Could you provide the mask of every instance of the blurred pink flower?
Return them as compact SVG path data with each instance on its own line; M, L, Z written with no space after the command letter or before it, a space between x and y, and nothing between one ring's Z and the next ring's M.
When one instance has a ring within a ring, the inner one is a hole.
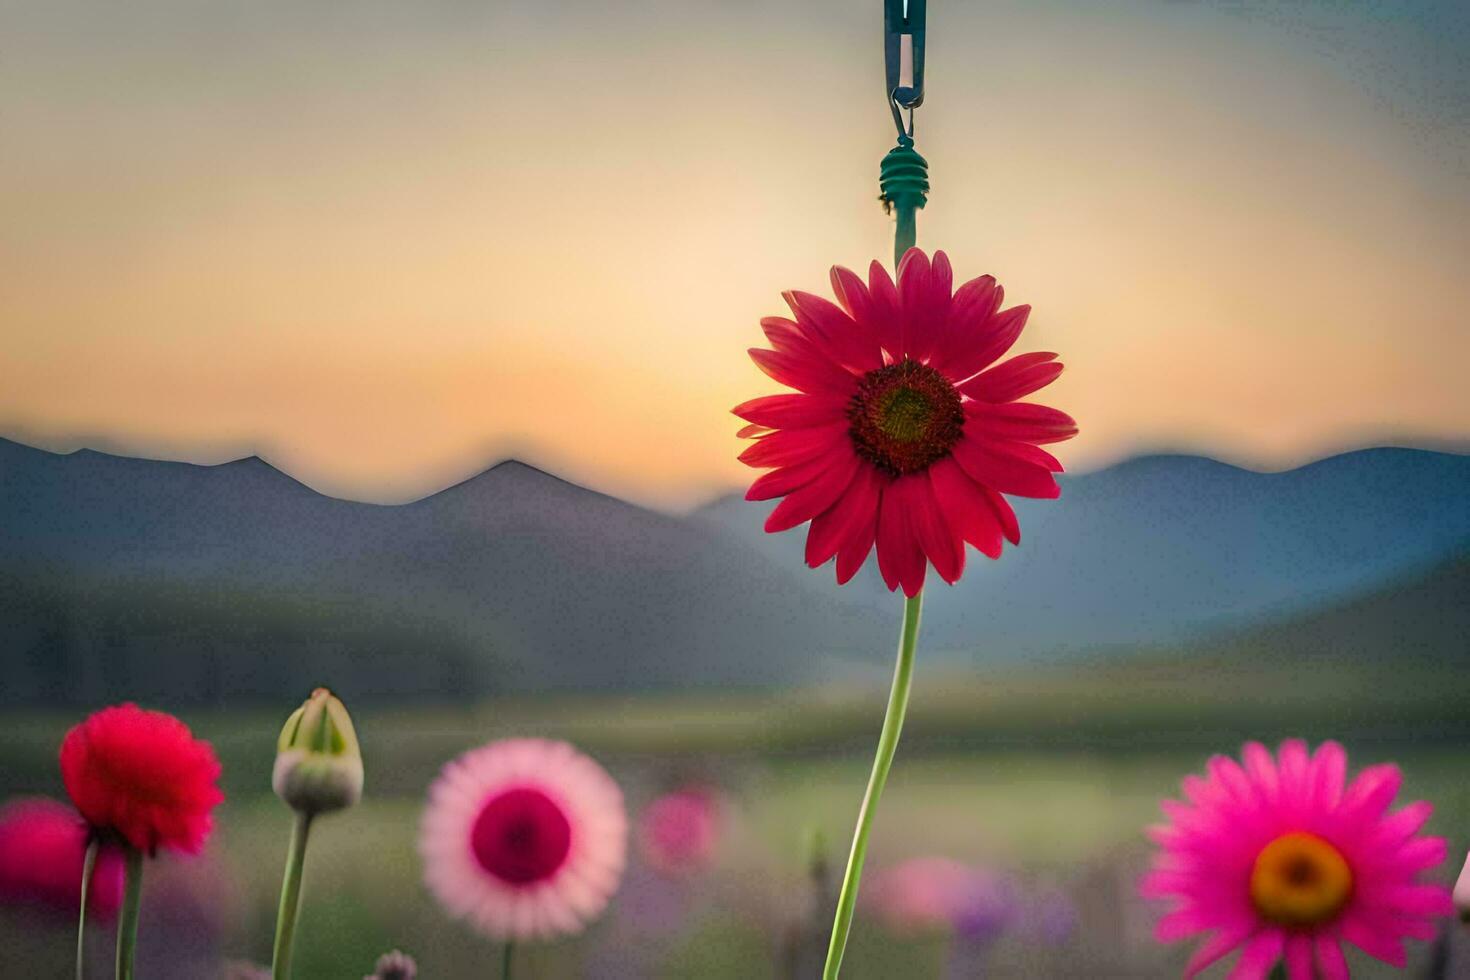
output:
M1161 850L1141 887L1145 897L1169 900L1174 908L1157 924L1156 936L1165 943L1207 934L1185 969L1187 977L1197 974L1238 947L1244 948L1230 976L1239 980L1261 980L1283 958L1289 980L1340 980L1350 975L1340 944L1345 940L1373 957L1402 968L1406 960L1403 938L1434 939L1433 918L1451 912L1450 893L1443 886L1418 882L1420 874L1445 860L1445 840L1417 835L1433 809L1422 801L1388 813L1402 782L1397 765L1371 765L1345 788L1346 753L1336 742L1325 742L1310 757L1305 742L1290 739L1282 743L1277 759L1259 742L1245 745L1242 764L1220 755L1209 760L1207 777L1187 776L1182 785L1187 802L1168 800L1162 805L1169 822L1149 830Z
M510 738L470 751L449 763L431 788L422 823L419 843L429 889L450 914L467 920L493 939L523 940L577 933L604 909L620 882L625 862L628 830L622 792L602 767L564 742Z
M40 905L74 917L80 908L80 889L88 831L82 817L70 807L45 797L15 799L0 809L0 900ZM120 904L123 884L121 855L109 847L99 852L89 897L89 914L103 918L114 917Z
M714 793L702 788L690 787L668 793L651 802L641 816L638 833L640 849L645 861L653 868L667 874L687 873L704 869L712 862L721 829L721 807Z
M899 935L918 935L934 933L957 933L972 941L986 942L1003 932L1013 920L1016 909L1015 891L1006 879L950 859L935 857L921 857L907 860L879 872L867 889L869 905L887 929Z

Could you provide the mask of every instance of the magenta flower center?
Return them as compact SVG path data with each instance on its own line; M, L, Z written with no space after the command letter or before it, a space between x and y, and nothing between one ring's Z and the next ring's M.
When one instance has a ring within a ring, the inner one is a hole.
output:
M487 872L513 885L528 885L551 878L565 863L571 848L571 826L562 808L541 790L531 787L518 787L504 791L486 800L472 828L471 847L477 861Z
M940 372L929 366L907 359L868 372L859 383L859 388L849 404L850 435L858 453L881 470L898 475L920 471L948 455L962 435L965 417L959 392Z

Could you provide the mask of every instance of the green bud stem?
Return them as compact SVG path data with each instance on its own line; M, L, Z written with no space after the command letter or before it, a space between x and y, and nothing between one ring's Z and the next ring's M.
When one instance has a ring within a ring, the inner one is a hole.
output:
M125 845L125 888L123 904L119 916L117 938L115 980L132 980L134 973L134 963L137 940L144 860L143 852L129 845Z
M92 834L85 852L81 885L81 895L76 948L76 980L84 980L85 970L85 936L87 909L91 884L101 843L97 837Z
M289 980L295 933L299 918L299 908L306 848L312 817L309 813L297 812L291 835L279 907L272 964L272 980Z
M504 944L502 966L502 980L511 980L514 946L512 941L507 940Z
M823 976L824 980L837 980L850 930L875 812L893 762L907 709L922 603L921 592L906 600L896 667L880 737L867 789L861 806L851 851L839 894L837 909Z

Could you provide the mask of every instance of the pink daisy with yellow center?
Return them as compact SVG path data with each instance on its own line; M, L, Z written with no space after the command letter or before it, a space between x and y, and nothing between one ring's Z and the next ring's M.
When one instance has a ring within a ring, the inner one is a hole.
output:
M626 858L628 824L621 789L597 763L564 742L535 739L510 739L487 744L448 763L432 787L422 822L419 845L429 889L450 914L466 920L494 939L519 941L578 933L605 908L619 884Z
M1394 966L1405 966L1404 938L1432 939L1435 931L1432 919L1452 910L1447 888L1418 881L1420 874L1442 862L1447 851L1443 838L1417 836L1433 808L1425 801L1388 813L1401 785L1401 770L1390 764L1370 766L1345 788L1346 753L1336 742L1325 742L1310 756L1304 741L1283 741L1277 759L1259 742L1245 745L1242 764L1218 755L1209 760L1206 777L1189 776L1182 782L1186 802L1170 800L1162 804L1169 823L1149 829L1161 849L1141 888L1146 897L1169 900L1174 907L1157 925L1158 940L1168 942L1209 934L1187 965L1186 976L1194 976L1238 947L1243 949L1230 975L1237 980L1265 977L1283 959L1289 980L1338 980L1350 975L1340 944L1345 941Z
M766 530L774 533L810 521L805 557L812 568L835 558L838 583L850 581L876 546L879 569L888 588L913 597L921 590L930 563L945 582L956 582L964 569L966 543L992 558L1000 557L1003 540L1020 543L1017 516L1002 494L1055 499L1062 465L1040 446L1069 439L1078 431L1070 415L1018 400L1050 384L1063 370L1054 353L1029 353L995 364L1018 340L1030 310L1025 305L1001 309L1005 291L988 275L954 288L949 258L912 248L901 258L896 285L881 264L873 261L866 282L845 268L834 267L830 280L840 306L805 291L784 294L795 318L767 317L760 322L773 349L751 349L750 356L773 379L797 391L748 400L732 411L750 423L740 434L757 440L739 458L753 467L771 468L748 489L747 500L784 498L767 519Z

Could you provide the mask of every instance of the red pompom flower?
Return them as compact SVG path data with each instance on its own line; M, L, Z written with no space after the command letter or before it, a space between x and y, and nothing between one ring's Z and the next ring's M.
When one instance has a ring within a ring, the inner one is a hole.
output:
M213 826L211 812L224 798L216 783L222 769L209 742L195 739L185 724L175 717L129 703L100 710L69 731L61 746L60 761L65 789L85 820L97 831L112 832L143 853L152 854L160 847L190 853L198 853Z
M830 279L840 306L799 290L783 295L795 318L767 317L760 322L773 349L751 349L751 357L769 376L797 391L748 400L732 411L750 423L740 434L757 440L739 458L753 467L770 468L749 487L747 500L783 499L767 520L765 530L776 533L809 521L805 560L814 568L835 557L838 583L852 579L876 544L879 569L887 586L913 597L921 590L930 563L946 582L955 583L963 572L966 542L993 559L999 557L1004 539L1019 544L1017 516L1002 494L1055 499L1061 463L1039 446L1069 439L1078 431L1072 417L1049 407L1017 401L1051 383L1063 370L1054 353L1028 353L995 364L1018 340L1030 309L1024 305L1002 310L1003 289L988 275L954 288L948 256L911 248L899 263L897 286L876 260L866 283L847 268L834 267Z

